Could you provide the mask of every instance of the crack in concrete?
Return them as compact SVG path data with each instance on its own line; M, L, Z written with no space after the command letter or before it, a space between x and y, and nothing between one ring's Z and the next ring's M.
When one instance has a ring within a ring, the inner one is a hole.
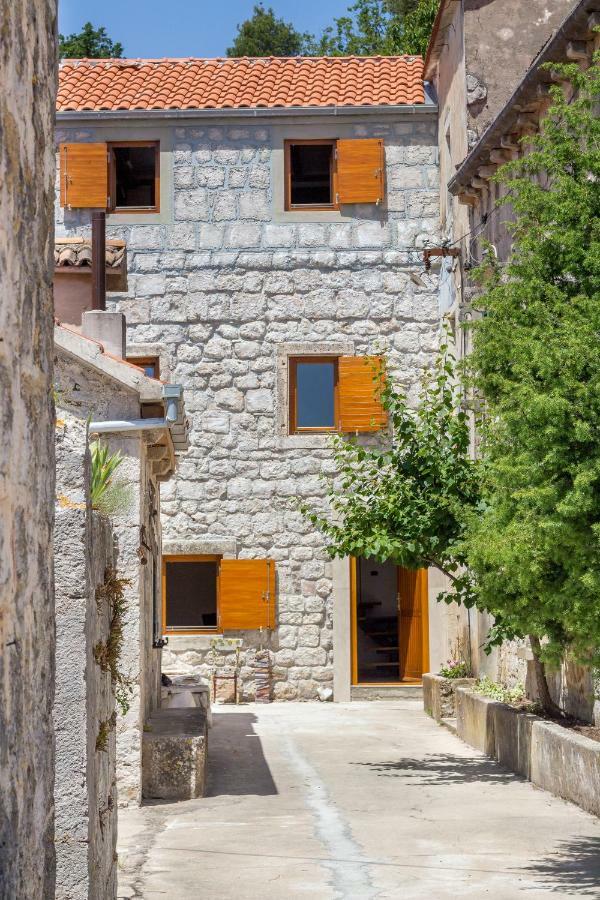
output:
M369 869L369 863L352 837L351 829L336 806L318 772L305 758L292 738L288 736L285 742L286 757L302 780L305 787L306 802L315 817L315 833L329 856L320 864L332 874L329 883L335 892L337 898L356 898L356 900L375 900L379 892L373 886ZM354 865L348 866L348 860L352 860Z

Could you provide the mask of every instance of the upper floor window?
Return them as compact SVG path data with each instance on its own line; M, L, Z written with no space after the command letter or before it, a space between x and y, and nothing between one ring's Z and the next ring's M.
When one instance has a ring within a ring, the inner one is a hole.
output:
M379 139L316 139L312 140L288 140L284 142L285 210L335 210L346 204L380 204L384 198L384 154L383 141Z
M108 145L109 151L108 159L109 169L109 190L110 210L116 212L141 211L159 212L159 142L113 142Z
M117 213L157 213L160 209L160 150L158 141L95 143L69 143L60 145L60 205L70 209L87 208L105 209Z
M158 356L128 356L127 361L140 368L143 369L145 375L149 377L158 379L160 376L160 364Z
M348 433L378 431L387 425L387 415L382 402L382 391L384 380L383 360L379 357L343 356L320 356L288 357L289 411L289 434L337 432Z

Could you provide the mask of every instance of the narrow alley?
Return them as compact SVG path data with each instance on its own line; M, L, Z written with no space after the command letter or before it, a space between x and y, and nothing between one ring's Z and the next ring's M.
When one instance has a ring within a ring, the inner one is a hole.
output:
M501 898L600 897L600 827L596 818L512 775L427 718L418 701L339 704L294 703L216 708L211 736L209 779L206 798L174 804L153 804L119 813L119 898L191 900L279 900L283 898L390 898L442 900L458 897Z

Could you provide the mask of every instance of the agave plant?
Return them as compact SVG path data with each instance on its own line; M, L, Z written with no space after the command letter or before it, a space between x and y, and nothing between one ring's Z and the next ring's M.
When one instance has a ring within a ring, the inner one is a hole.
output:
M115 472L124 459L120 451L110 453L107 445L96 441L90 444L91 458L91 475L90 496L92 508L100 508L102 500L111 484Z

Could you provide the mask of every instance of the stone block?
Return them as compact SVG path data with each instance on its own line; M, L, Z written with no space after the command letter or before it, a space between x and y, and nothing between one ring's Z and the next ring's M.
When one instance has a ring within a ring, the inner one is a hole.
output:
M227 227L225 237L225 246L231 248L247 248L258 247L260 243L261 231L260 226L253 224L235 224Z
M176 220L202 221L207 219L209 214L208 193L203 189L196 189L187 191L175 191L174 214Z
M455 695L457 688L472 686L477 679L468 678L449 679L437 674L423 674L423 695L425 711L439 722L445 718L455 718L456 712Z
M198 707L191 708L159 709L153 713L144 729L142 741L142 795L145 799L182 800L197 798L204 794L207 747L207 725L205 711Z
M241 193L239 199L239 214L241 219L246 219L268 221L271 217L271 212L268 195L267 191L261 191L255 190Z

